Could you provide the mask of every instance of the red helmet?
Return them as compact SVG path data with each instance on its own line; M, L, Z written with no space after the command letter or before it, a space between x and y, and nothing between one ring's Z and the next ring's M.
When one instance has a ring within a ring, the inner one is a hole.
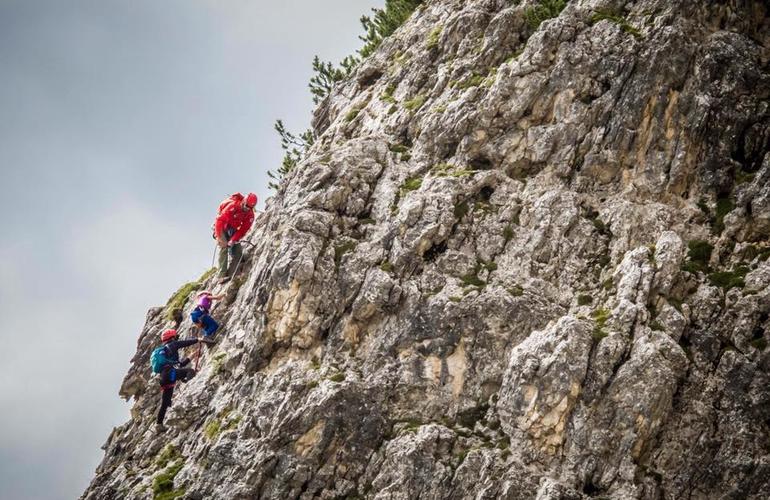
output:
M166 342L176 337L177 335L177 331L173 329L168 329L163 332L161 336L161 340L162 342Z
M253 208L257 205L258 200L257 196L253 193L249 193L246 198L246 204L249 208Z

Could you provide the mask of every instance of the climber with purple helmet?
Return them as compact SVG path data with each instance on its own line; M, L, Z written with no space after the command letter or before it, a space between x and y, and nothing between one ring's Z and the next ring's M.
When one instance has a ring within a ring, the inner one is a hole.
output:
M211 344L215 342L213 337L219 326L217 322L210 316L210 310L213 305L213 300L220 300L224 297L215 295L207 291L198 292L196 306L190 314L191 320L195 325L202 329L204 333L202 341Z

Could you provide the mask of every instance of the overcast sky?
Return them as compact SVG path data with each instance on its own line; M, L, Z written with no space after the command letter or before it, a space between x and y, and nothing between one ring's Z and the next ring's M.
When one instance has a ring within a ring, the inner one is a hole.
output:
M116 396L149 307L163 304L180 284L197 278L211 263L213 248L209 228L219 201L234 191L256 191L262 200L268 195L266 170L278 167L282 155L272 123L279 117L295 132L308 127L312 103L307 86L314 54L335 62L359 47L359 17L384 0L282 0L274 3L255 0L0 0L0 215L0 497L4 499L72 499L82 494L103 454L100 449L112 427L127 421L129 408Z

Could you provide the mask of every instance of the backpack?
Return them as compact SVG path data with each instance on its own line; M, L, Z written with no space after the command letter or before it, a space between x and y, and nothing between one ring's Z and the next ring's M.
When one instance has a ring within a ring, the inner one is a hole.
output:
M224 200L220 203L218 213L221 214L226 207L233 202L237 205L241 203L244 199L244 196L239 192L233 194L229 197Z
M233 206L238 206L244 200L244 196L239 192L233 194L229 197L223 200L220 204L218 210L218 215L215 219L211 226L212 234L212 239L217 239L215 231L216 221L219 216L221 216L224 211Z
M165 345L163 345L153 350L150 358L150 362L152 369L153 373L160 373L165 366L170 364L174 365L175 360L171 359Z

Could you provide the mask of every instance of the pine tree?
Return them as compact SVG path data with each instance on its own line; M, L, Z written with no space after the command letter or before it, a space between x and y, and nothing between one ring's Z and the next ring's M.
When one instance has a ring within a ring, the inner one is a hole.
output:
M315 74L311 79L309 83L309 87L315 104L317 104L330 93L334 84L348 77L352 72L355 67L360 61L354 56L348 56L342 60L338 68L335 68L331 62L322 62L316 54L312 63Z
M274 127L280 137L281 147L285 152L281 165L275 174L268 169L268 176L273 180L268 183L269 187L278 191L279 187L279 182L299 163L305 152L315 142L315 136L310 128L298 136L288 131L280 118L274 125Z
M366 33L358 37L364 42L364 46L358 50L359 57L353 55L345 57L337 66L330 62L321 61L318 55L314 57L312 65L314 73L308 85L315 104L320 103L332 90L336 83L349 77L359 62L373 53L383 40L394 32L405 22L416 8L422 4L424 0L386 0L384 9L373 9L373 17L363 16L360 21ZM301 160L306 151L313 143L315 138L311 128L297 136L287 131L282 121L277 119L275 126L281 141L281 146L285 153L281 165L275 173L268 171L268 175L273 181L269 182L269 186L277 191L281 181Z
M359 54L364 58L368 57L379 46L383 39L389 36L408 19L411 14L423 1L421 0L386 0L385 9L372 9L374 14L373 17L363 16L360 21L365 31L365 35L358 37L364 42L364 46L359 50Z
M355 56L348 56L336 67L330 62L322 62L317 55L313 61L313 70L315 74L311 79L309 85L314 103L317 104L329 94L335 83L347 78L361 60L369 56L381 44L382 40L389 36L408 19L412 12L421 4L423 0L387 0L384 9L372 9L374 17L362 16L360 21L366 33L358 37L364 42L364 46L358 51L361 59Z

